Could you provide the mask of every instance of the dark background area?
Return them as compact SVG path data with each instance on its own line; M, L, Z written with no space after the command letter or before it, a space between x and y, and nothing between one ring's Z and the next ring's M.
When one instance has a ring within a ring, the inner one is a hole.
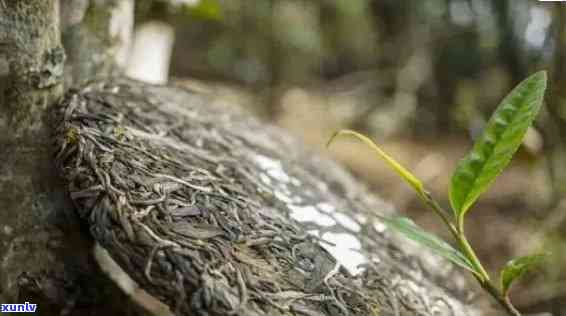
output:
M541 68L550 72L545 106L512 163L469 214L467 232L493 277L510 257L545 251L553 253L543 267L515 286L512 292L513 301L524 312L551 312L555 315L566 315L566 103L562 87L566 82L566 3L528 0L452 0L403 1L395 0L224 0L192 0L183 5L172 5L170 1L137 1L137 22L160 20L175 26L175 38L170 74L184 84L210 91L220 98L241 105L262 119L277 124L301 137L314 148L341 161L381 196L392 201L402 213L415 219L420 224L448 238L439 221L394 174L365 147L355 142L341 141L329 151L323 146L334 131L344 128L354 129L372 137L397 159L420 176L438 199L447 206L447 191L452 169L468 150L501 99L515 84Z

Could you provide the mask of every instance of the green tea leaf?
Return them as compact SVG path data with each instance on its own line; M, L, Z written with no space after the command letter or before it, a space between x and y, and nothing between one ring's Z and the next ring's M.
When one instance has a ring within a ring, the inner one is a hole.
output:
M350 135L355 137L362 141L376 152L380 158L384 160L394 171L412 187L413 187L420 197L426 200L425 191L422 182L417 178L414 175L386 153L374 142L369 138L361 134L351 130L341 130L333 135L328 142L327 145L328 146L333 142L336 137L343 135Z
M384 221L385 225L392 229L401 233L408 238L428 248L459 266L464 268L474 273L479 274L473 267L469 260L459 251L443 240L436 236L423 230L422 228L418 226L410 219L405 217L389 218L380 217L380 219Z
M522 142L524 135L539 111L542 103L546 86L546 72L541 71L527 78L516 87L505 97L488 122L482 135L476 142L472 150L458 165L452 177L450 193L450 202L459 224L463 226L463 217L467 211L507 165Z
M501 272L500 276L501 288L504 295L507 295L511 285L513 281L519 278L523 275L528 271L539 265L548 255L546 254L537 254L535 255L525 256L513 259L508 262L504 267Z

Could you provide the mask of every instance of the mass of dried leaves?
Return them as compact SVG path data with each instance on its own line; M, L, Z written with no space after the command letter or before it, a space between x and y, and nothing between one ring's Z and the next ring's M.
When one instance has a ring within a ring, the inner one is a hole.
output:
M459 275L449 268L428 272L415 258L398 247L388 231L380 230L370 218L372 212L385 206L354 181L351 176L335 164L310 153L298 142L276 128L262 124L229 106L214 104L213 99L180 87L158 87L124 79L94 83L70 92L54 113L56 160L78 212L87 223L92 235L133 279L151 294L164 302L179 315L465 315L463 303L465 285L446 285L446 278L458 279ZM325 250L319 236L324 230L354 233L360 236L363 254L371 258L361 272L354 277ZM354 219L361 228L355 233L338 224L330 227L319 227L295 221L290 215L290 204L319 208L322 201ZM258 156L277 162L285 172L285 176L272 174L258 163ZM319 234L307 234L307 229L319 228Z

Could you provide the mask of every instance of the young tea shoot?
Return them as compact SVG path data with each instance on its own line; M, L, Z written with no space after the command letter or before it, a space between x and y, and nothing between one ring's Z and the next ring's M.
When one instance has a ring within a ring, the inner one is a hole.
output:
M483 132L465 158L460 161L452 176L449 197L452 212L445 211L432 197L419 179L385 152L369 138L352 130L340 130L328 141L328 146L339 136L353 136L372 148L382 160L413 188L421 200L431 208L442 220L452 235L456 244L456 248L438 237L425 231L408 218L391 218L379 217L387 226L444 257L453 263L470 271L479 283L510 315L520 316L519 312L510 301L509 292L512 283L534 267L540 264L546 255L538 254L511 259L500 272L499 284L493 282L475 253L465 234L465 216L483 192L487 190L494 180L508 164L522 142L525 134L533 122L542 105L547 81L546 72L541 71L532 75L520 83L502 100L488 122Z

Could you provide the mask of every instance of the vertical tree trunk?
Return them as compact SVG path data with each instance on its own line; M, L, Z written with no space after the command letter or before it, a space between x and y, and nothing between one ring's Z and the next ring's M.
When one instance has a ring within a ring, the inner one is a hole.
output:
M525 66L521 58L520 48L518 44L520 42L517 38L512 19L510 15L509 9L512 2L505 0L492 0L494 11L497 14L496 21L499 31L499 49L500 57L508 72L511 76L512 82L516 83L521 81L525 75Z
M97 77L105 77L122 72L126 65L129 53L131 37L132 37L134 4L133 0L66 0L61 2L62 29L63 41L67 55L67 60L65 72L65 81L66 85L75 84L80 84Z
M549 121L545 128L547 136L545 145L549 158L550 173L553 190L553 205L550 207L556 207L560 201L566 197L566 167L564 167L564 160L566 156L566 116L564 115L566 106L566 94L560 86L552 87L552 92L549 97L547 107L549 114ZM556 6L554 10L555 23L555 38L557 39L555 43L556 51L555 63L551 75L553 79L552 82L566 82L566 9L562 6Z
M62 97L65 54L60 41L58 0L0 0L0 63L7 71L1 79L3 87L0 112L0 302L37 303L40 314L115 314L119 310L127 314L128 306L119 306L127 301L115 285L100 273L91 256L92 242L88 236L80 232L80 224L52 163L52 147L47 115L47 109L55 104Z

